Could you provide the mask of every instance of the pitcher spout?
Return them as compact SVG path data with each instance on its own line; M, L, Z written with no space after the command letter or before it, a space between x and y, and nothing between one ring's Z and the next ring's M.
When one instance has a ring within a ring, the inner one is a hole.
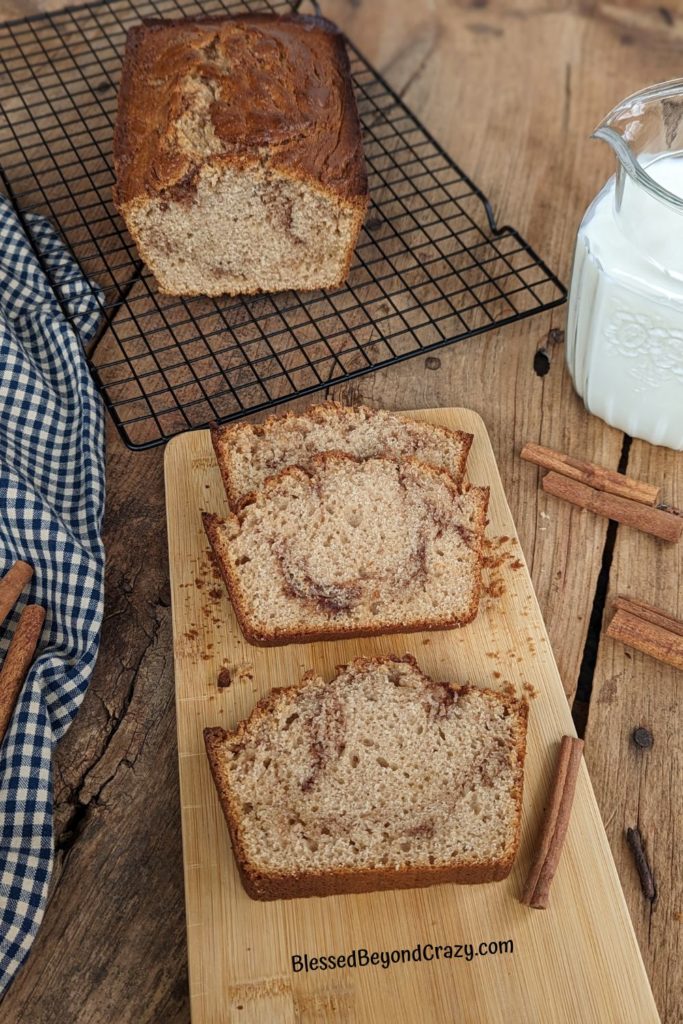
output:
M597 126L591 137L606 142L616 155L621 170L656 198L681 210L683 198L671 192L647 171L663 153L683 156L683 77L640 90L619 103Z
M611 147L624 170L638 180L642 168L623 133L605 120L593 132L590 138L604 141Z

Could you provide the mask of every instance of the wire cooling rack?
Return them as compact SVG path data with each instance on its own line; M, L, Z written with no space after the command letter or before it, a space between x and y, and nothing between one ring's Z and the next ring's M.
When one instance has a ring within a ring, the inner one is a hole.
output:
M296 5L276 0L114 0L6 23L0 27L0 151L2 184L31 238L31 214L44 214L57 226L90 281L103 313L98 338L89 353L93 375L126 445L138 449L161 443L179 432L254 412L556 306L567 297L564 287L516 230L496 227L489 203L351 44L350 54L367 158L372 203L346 287L335 291L265 295L253 298L179 299L160 295L112 204L112 138L120 67L127 29L145 17L171 17L251 10L285 11Z

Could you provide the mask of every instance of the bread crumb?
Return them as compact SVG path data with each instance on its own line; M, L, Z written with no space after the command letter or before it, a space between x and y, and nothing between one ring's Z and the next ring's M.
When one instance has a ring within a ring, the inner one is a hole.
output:
M501 678L501 673L498 671L494 671L493 674L493 678L497 680Z
M423 645L428 645L431 643L431 639L430 638L426 638L422 640Z
M253 664L249 663L245 663L237 667L238 681L241 682L249 682L253 680L254 676L254 671Z
M532 683L525 681L522 687L523 691L528 695L529 699L534 700L538 695L538 690L534 687Z
M495 538L485 538L483 545L482 570L482 588L484 595L494 599L500 599L507 591L501 570L508 561L513 569L523 568L523 563L519 558L516 550L506 549L503 545L515 543L514 539L507 536L503 536Z
M253 663L245 662L237 664L231 664L225 660L221 667L217 677L217 683L218 689L226 689L231 687L235 683L249 683L253 681L254 675Z
M208 565L207 567L210 572L213 579L220 581L222 577L218 562L211 547L204 549L208 559Z
M485 593L492 598L501 598L506 592L505 584L502 578L498 577L490 580L483 587Z

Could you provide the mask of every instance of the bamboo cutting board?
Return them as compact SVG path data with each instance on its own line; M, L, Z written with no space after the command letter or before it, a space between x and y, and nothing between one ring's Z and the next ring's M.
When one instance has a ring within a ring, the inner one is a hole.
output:
M503 596L484 598L476 622L461 630L273 648L253 648L243 639L222 586L214 576L199 511L225 512L225 497L207 431L184 434L168 444L165 463L176 682L176 696L192 1024L474 1024L648 1024L659 1020L587 772L582 766L569 833L547 911L532 911L517 902L533 851L560 737L574 731L569 709L504 494L485 426L478 415L462 408L412 412L413 417L472 432L475 437L467 468L470 481L491 486L488 534L509 557L492 574L503 580ZM360 654L413 652L424 672L435 678L492 687L511 686L531 698L521 847L513 872L505 882L476 887L440 886L420 890L261 903L250 900L242 889L204 751L202 731L205 726L234 727L272 687L296 683L308 668L331 678L336 666ZM359 964L331 970L294 970L305 958L350 955L355 949L375 953L409 950L399 962ZM229 670L230 686L218 686L220 670Z

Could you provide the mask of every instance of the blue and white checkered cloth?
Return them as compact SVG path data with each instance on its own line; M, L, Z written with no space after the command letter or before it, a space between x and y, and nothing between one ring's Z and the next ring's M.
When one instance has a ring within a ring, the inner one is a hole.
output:
M34 566L34 576L11 616L0 627L0 654L3 658L23 606L30 602L46 607L47 616L35 662L31 667L0 751L0 992L4 991L28 953L44 911L53 858L52 781L51 757L54 745L71 723L85 692L97 656L103 609L104 552L100 536L104 502L104 442L102 409L77 334L65 318L23 230L8 201L0 195L0 575L20 558ZM84 339L93 336L99 317L97 295L48 223L41 218L31 217L31 233Z

